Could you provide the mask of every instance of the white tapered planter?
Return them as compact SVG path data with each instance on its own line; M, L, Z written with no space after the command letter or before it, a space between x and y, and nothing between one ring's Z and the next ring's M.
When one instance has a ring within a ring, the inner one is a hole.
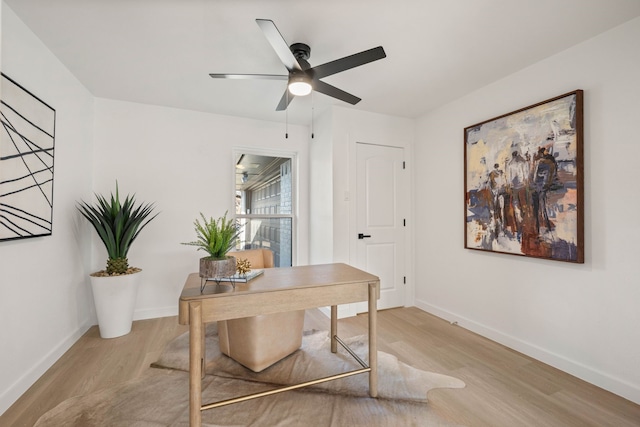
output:
M90 276L100 333L101 338L113 338L125 335L131 331L134 309L139 285L140 271L132 274L104 277L94 276Z

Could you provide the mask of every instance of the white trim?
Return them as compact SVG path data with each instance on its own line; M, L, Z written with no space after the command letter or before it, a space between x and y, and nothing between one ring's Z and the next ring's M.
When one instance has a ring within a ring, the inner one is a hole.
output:
M290 214L235 214L236 218L257 219L265 218L266 219L274 219L272 218L279 219L292 219L293 221L294 215Z
M349 317L353 317L357 315L355 308L355 304L351 303L352 304L347 304L339 305L337 313L337 319L347 318ZM319 310L330 319L331 317L331 308L328 306L324 307L319 307Z
M10 386L0 396L0 414L2 414L12 405L56 362L87 332L92 325L90 320L86 319L75 331L71 333L50 351L41 358L33 367Z
M640 405L640 388L622 379L611 376L606 373L572 360L531 343L522 340L449 311L420 300L416 300L416 307L475 333L515 350L567 373L618 395Z

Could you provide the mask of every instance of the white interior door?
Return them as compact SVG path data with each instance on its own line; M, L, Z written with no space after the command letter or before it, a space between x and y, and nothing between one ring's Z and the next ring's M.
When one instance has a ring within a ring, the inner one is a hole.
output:
M357 267L378 276L381 282L381 295L378 304L379 309L403 306L405 299L405 224L407 202L404 190L407 186L406 173L404 169L404 148L357 143L356 220L356 234L353 238L357 238L356 251ZM366 311L366 307L357 306L357 312Z

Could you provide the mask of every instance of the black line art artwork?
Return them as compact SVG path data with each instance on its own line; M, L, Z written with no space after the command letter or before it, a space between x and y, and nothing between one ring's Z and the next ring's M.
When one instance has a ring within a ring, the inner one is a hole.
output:
M2 126L0 130L0 241L51 235L52 231L55 123L55 110L6 75L2 74L0 85L0 118Z

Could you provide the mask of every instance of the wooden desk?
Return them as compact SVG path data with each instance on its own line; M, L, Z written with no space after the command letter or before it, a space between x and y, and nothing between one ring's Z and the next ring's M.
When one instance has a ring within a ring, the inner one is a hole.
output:
M190 337L189 348L190 357L189 372L190 425L199 427L201 423L201 411L225 405L298 388L365 372L369 372L369 393L371 397L377 397L377 351L376 334L377 300L379 296L379 278L366 272L344 264L319 265L266 269L263 274L247 283L237 283L235 289L229 285L211 283L200 293L200 276L196 273L189 274L179 301L179 324L189 324ZM201 383L204 367L204 324L217 321L326 306L331 306L331 351L336 353L338 342L357 358L337 336L337 305L368 300L368 311L369 357L368 366L358 359L363 368L346 373L289 386L267 392L202 405Z

